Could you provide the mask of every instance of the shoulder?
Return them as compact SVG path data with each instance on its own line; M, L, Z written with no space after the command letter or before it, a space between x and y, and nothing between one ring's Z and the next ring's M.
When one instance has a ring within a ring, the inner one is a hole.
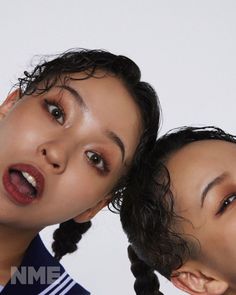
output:
M1 293L1 295L12 295L19 294L30 295L34 294L41 295L87 295L91 294L80 285L80 284L73 280L63 267L48 251L42 242L39 236L37 236L32 242L26 252L20 267L16 268L10 280Z

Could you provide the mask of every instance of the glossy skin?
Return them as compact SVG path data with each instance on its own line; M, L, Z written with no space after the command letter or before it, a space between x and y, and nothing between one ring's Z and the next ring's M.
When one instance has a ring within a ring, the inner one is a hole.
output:
M225 281L230 287L226 293L200 293L203 294L235 294L236 286L236 190L236 144L217 140L205 140L192 143L179 150L168 160L167 165L171 179L171 189L174 195L175 207L176 212L191 222L182 222L180 225L181 231L194 236L200 242L201 250L197 258L191 260L184 265L182 269L185 273L195 270L195 274L199 272L205 277ZM205 190L205 198L202 197ZM198 294L193 292L188 294Z
M60 83L48 92L38 96L34 95L24 97L16 102L12 108L7 112L2 108L5 115L0 122L0 144L1 148L0 167L0 179L5 171L12 164L21 163L30 164L36 167L43 174L45 181L44 190L41 199L35 199L31 204L24 206L16 204L9 199L1 181L0 186L1 205L0 210L0 223L14 227L29 229L40 229L48 225L62 222L72 218L82 221L91 217L106 204L110 192L119 177L126 172L139 141L142 129L140 112L136 104L119 79L109 76L98 79L92 78L85 80L71 80L66 84L80 94L86 106L73 95L73 90L64 89ZM112 139L111 132L115 133L123 143L125 148L125 153L122 158L122 150L117 140ZM70 75L74 78L80 78L81 74Z

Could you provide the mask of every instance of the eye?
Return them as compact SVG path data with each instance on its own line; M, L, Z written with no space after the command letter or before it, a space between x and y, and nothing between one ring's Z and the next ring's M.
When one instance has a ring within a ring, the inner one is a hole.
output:
M59 102L51 102L47 100L45 100L46 107L48 111L51 115L59 124L63 125L64 121L65 121L65 114L63 108L57 103Z
M87 151L86 154L88 160L90 164L96 168L100 172L104 174L105 173L109 172L109 171L107 163L103 157L99 154L95 152L91 151Z
M223 213L227 208L230 204L236 200L236 194L233 194L231 195L224 200L220 207L220 210L216 213L218 214Z

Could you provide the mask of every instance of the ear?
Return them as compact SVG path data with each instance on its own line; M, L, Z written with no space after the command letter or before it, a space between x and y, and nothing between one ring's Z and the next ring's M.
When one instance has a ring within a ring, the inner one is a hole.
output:
M98 202L94 207L88 209L74 218L74 221L80 223L84 223L89 221L101 210L106 206L108 205L110 197L106 197Z
M225 293L225 292L228 288L228 283L222 280L217 279L213 277L209 277L202 273L201 271L193 269L181 267L171 278L171 282L178 288L183 291L187 292L188 294L195 295L221 295Z
M16 90L9 94L2 104L0 106L0 119L4 118L5 116L10 110L13 106L18 100L20 95L20 91L21 90L17 89Z

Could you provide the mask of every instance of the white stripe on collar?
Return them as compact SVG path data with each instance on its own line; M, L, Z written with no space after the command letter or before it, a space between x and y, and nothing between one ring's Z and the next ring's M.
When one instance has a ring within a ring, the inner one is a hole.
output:
M68 287L64 289L63 292L60 293L60 295L63 295L67 293L67 291L69 291L76 283L77 282L73 281L67 286Z
M62 275L49 286L37 295L45 295L47 293L57 285L67 276L68 276L68 275L65 271Z
M62 289L64 289L67 284L68 284L68 282L72 281L73 283L73 281L69 276L65 279L67 280L62 281L64 282L62 283L54 290L50 293L47 295L56 295L58 292L59 291Z

